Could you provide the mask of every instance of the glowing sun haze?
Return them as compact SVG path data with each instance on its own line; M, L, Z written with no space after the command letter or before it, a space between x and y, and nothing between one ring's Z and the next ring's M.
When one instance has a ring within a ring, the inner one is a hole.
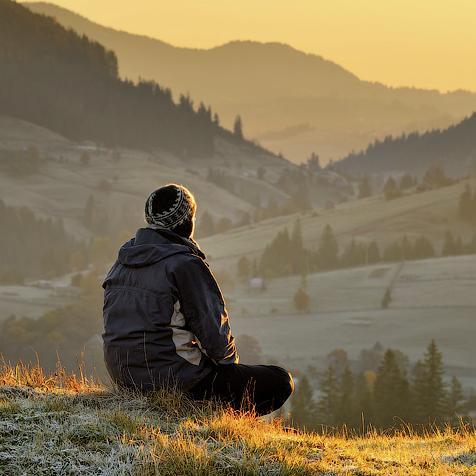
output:
M404 85L446 90L462 88L476 91L476 0L470 0L216 0L133 0L54 0L56 4L77 12L92 20L110 27L157 38L177 46L208 48L236 39L283 42L310 53L316 53L341 65L364 79L378 81L397 86Z

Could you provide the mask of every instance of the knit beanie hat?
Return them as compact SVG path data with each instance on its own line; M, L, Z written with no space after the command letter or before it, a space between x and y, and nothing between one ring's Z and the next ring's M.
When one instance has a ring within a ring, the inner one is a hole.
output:
M184 186L172 183L162 187L151 193L146 202L145 207L145 220L152 228L172 230L180 234L187 234L191 233L192 227L192 223L196 210L196 202L191 192Z

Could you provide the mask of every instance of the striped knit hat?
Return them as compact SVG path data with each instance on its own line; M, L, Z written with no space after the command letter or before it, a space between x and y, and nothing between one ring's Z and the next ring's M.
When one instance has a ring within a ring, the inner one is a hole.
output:
M191 192L184 186L172 183L158 189L151 193L146 202L145 207L145 220L152 228L173 230L181 228L181 225L185 225L185 229L191 223L196 211L196 202Z

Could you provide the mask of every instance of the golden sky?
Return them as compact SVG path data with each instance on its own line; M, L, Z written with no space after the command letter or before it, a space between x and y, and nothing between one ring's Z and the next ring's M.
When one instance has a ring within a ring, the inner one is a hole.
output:
M284 42L304 51L319 54L345 67L363 79L378 81L397 86L404 85L444 90L463 88L476 91L476 0L167 0L53 0L56 4L75 11L99 23L119 29L155 37L178 46L199 47L212 47L234 39Z

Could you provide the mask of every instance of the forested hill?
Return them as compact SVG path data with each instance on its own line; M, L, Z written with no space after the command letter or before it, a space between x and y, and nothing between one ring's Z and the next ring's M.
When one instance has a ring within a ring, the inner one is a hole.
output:
M422 134L414 133L394 138L388 137L381 141L377 140L365 150L358 153L353 153L331 166L336 170L354 175L397 172L406 172L414 174L422 174L431 165L436 164L440 165L449 173L455 175L463 175L474 172L476 168L476 113L459 123L444 130L435 130Z
M32 12L21 5L9 0L0 0L0 113L30 121L53 130L73 140L91 140L110 146L119 146L145 149L159 146L182 156L201 156L213 154L214 136L221 135L233 136L213 122L211 110L202 105L195 110L190 99L183 97L175 105L170 91L152 82L141 82L137 84L119 79L117 58L114 53L105 49L102 45L63 27L53 19Z

